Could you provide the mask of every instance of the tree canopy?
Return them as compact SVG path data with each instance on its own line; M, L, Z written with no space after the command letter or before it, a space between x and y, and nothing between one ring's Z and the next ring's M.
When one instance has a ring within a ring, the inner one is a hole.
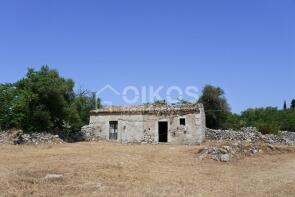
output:
M210 85L206 85L203 90L198 102L203 104L204 106L205 111L206 115L206 124L208 128L218 129L219 128L223 128L226 120L230 112L230 108L224 95L224 91L219 87L215 87Z
M47 66L43 66L38 72L33 69L29 69L25 77L13 84L4 84L0 85L0 125L2 129L8 129L13 127L22 129L26 131L33 132L52 131L56 129L61 129L76 130L84 124L86 124L88 114L91 109L94 109L95 103L90 95L76 95L73 89L74 87L74 81L70 79L66 79L60 76L57 70L52 70Z

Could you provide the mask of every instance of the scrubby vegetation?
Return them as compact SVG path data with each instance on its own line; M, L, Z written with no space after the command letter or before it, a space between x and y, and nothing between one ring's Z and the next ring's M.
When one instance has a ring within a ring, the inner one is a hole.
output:
M225 97L224 91L219 87L215 87L210 85L204 87L202 95L199 100L202 104L203 102L206 113L206 121L207 127L214 129L239 129L243 127L257 127L260 132L264 134L272 133L275 134L279 131L291 131L295 132L295 100L292 100L290 109L287 107L287 103L285 101L283 109L279 109L276 107L272 107L248 109L244 111L240 114L236 114L231 112L229 106Z
M265 107L267 108L262 108L248 109L240 114L242 115L233 114L229 114L227 121L225 123L225 128L239 128L247 126L253 126L258 128L260 132L264 134L271 133L276 134L279 130L284 131L291 131L295 132L295 109L285 109L281 110L275 107Z

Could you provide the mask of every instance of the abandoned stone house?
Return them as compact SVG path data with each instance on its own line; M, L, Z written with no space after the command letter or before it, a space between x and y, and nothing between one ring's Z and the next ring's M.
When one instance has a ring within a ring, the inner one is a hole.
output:
M201 144L205 137L205 116L204 109L202 104L197 104L195 105L183 105L159 106L155 105L139 106L112 106L99 109L90 112L90 124L82 128L82 130L89 138L97 138L101 140L106 140L115 141L123 143L160 143L183 144Z

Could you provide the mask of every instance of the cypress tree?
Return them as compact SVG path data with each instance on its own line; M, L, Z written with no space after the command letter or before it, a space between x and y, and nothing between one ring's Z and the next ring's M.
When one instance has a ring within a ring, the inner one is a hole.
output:
M295 100L294 98L291 102L291 109L295 109Z
M285 100L284 103L283 109L286 110L287 110L287 104Z

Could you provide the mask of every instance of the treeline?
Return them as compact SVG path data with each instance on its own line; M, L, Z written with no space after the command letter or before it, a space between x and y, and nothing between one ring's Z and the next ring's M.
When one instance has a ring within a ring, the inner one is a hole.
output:
M89 111L95 108L95 96L87 90L79 90L78 92L74 92L74 81L70 79L66 79L60 76L57 70L52 70L47 66L43 66L38 72L33 69L29 69L25 77L17 82L9 84L0 84L0 129L5 130L5 129L18 128L28 132L51 132L56 130L71 131L78 131L83 125L88 124Z
M203 103L205 108L206 114L206 119L207 127L215 129L238 129L242 127L257 127L259 131L265 134L270 133L276 134L279 131L290 131L295 132L295 100L292 100L290 108L287 107L287 103L285 102L282 109L278 109L277 107L272 107L260 108L248 109L244 111L239 114L232 113L225 97L224 91L221 88L208 85L203 89L202 97L200 97L199 102Z
M17 82L9 84L0 84L0 130L4 130L14 128L18 128L28 132L35 132L74 131L79 131L82 126L88 124L90 110L96 109L95 95L86 90L82 90L74 91L74 81L70 79L66 79L60 76L57 70L51 70L48 66L44 66L39 70L29 69L25 77ZM215 129L237 129L250 126L257 127L263 133L276 133L280 130L286 130L295 132L295 101L294 99L288 109L286 101L281 109L272 107L248 109L239 114L232 113L226 98L224 92L221 88L208 85L204 87L202 94L197 102L203 103L206 114L206 121L207 127ZM165 101L156 101L155 103L161 104L165 103ZM98 108L101 100L97 99ZM181 104L186 104L186 101L180 101Z
M272 133L276 134L279 131L291 131L295 132L295 110L291 109L281 110L275 107L267 107L265 108L261 108L249 109L245 111L242 112L241 115L234 114L230 114L227 120L224 125L227 128L238 128L248 126L254 126L258 128L261 133Z

